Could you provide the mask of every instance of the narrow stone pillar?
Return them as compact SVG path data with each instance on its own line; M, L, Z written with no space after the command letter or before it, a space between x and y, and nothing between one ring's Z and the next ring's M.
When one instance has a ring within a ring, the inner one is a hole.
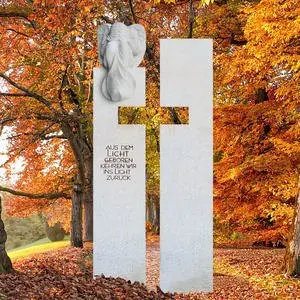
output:
M161 224L160 247L161 255L160 284L163 291L175 292L212 291L213 271L212 193L213 176L212 171L212 107L213 103L212 72L212 40L196 39L173 40L161 40L161 74L161 106L189 106L189 125L162 125L161 129L160 176L160 187L161 195L160 204Z
M106 72L104 68L94 68L94 75L94 275L102 275L120 277L134 281L145 282L145 161L145 130L144 125L118 125L118 106L145 106L145 72L143 68L134 68L133 73L136 83L135 95L130 99L119 102L108 101L100 91L100 85Z

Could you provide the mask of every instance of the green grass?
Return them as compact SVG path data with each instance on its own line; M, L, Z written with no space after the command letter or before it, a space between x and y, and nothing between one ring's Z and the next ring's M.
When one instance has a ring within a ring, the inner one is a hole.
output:
M8 252L9 257L13 260L20 259L18 258L23 258L37 254L69 246L70 242L70 237L68 236L67 235L63 241L53 242L51 242L48 238L44 238L32 243L25 246L20 247L13 249L9 251Z

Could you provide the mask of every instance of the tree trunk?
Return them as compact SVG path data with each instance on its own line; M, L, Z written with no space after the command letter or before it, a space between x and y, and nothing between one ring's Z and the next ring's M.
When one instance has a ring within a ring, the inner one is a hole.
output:
M11 261L6 252L5 245L6 239L7 241L7 235L4 226L4 224L1 218L2 207L1 202L1 196L0 198L0 274L3 273L10 273L14 270L13 269Z
M93 202L89 200L85 200L84 203L84 227L83 225L84 231L84 241L87 242L92 242L93 240Z
M288 275L300 275L300 190L300 178L299 176L298 192L295 210L295 214L294 221L291 233L291 237L287 244L285 258L285 270Z
M146 211L146 221L151 223L153 226L154 220L154 215L153 206L151 198L147 200Z
M47 236L52 242L56 241L60 241L64 239L66 233L63 227L62 227L60 222L56 223L55 224L51 226L49 225L47 220L45 220L45 231Z
M84 224L83 229L84 227L84 241L89 241L89 242L93 241L93 160L91 156L86 160L85 166L86 174L86 187L84 201Z
M155 232L156 234L160 235L160 210L159 199L155 204L156 217Z
M82 233L82 210L83 190L82 185L77 181L74 182L74 183L72 195L72 206L71 227L71 244L73 247L77 247L82 248L83 246Z
M64 134L68 139L74 155L76 162L78 170L78 181L81 187L81 204L83 204L84 212L84 220L83 218L84 226L84 241L93 241L93 175L93 164L92 149L88 147L86 142L87 138L83 135L81 125L75 130L75 135L73 130L69 124L63 123L61 127ZM72 223L76 221L74 216ZM74 200L78 200L76 196Z
M148 199L146 209L146 220L150 222L152 225L153 226L152 233L157 234L159 235L160 231L160 215L159 198L155 196L151 197L153 198Z

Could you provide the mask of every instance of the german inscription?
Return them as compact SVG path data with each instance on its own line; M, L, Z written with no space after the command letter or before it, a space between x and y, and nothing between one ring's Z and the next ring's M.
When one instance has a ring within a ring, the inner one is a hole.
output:
M136 164L132 155L134 149L134 145L128 145L122 144L120 145L116 144L114 145L106 145L105 149L106 155L103 161L100 166L103 170L103 174L106 175L106 180L111 181L116 181L114 180L123 181L127 181L132 179L132 170L136 168Z

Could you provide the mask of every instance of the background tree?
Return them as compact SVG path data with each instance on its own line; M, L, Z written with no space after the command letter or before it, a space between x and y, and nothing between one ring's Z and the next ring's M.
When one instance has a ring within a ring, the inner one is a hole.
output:
M298 166L300 158L299 129L299 66L299 8L296 1L283 1L263 0L259 2L253 1L216 1L214 5L207 7L197 19L197 36L215 37L215 111L214 150L215 168L214 172L215 188L215 219L219 224L228 226L245 234L259 232L253 239L273 242L275 244L279 241L286 243L294 219L298 220L296 207L299 176ZM297 237L295 233L296 225L292 237ZM294 247L300 241L295 241ZM297 256L297 250L292 252Z
M296 206L294 214L294 221L292 225L292 229L290 233L290 238L287 245L285 259L285 263L284 267L287 274L290 275L299 275L300 273L300 181L299 179L298 194L297 201L295 206Z
M7 237L6 230L5 232L4 224L1 217L2 209L2 201L0 196L0 274L3 273L9 273L13 271L12 265L11 261L6 252L5 248L5 244Z
M97 61L95 23L104 9L93 1L85 1L77 2L75 6L70 2L60 1L34 2L14 1L13 5L3 5L2 10L7 12L10 8L17 16L26 14L26 18L9 18L1 19L1 42L3 46L1 53L2 64L0 75L8 90L1 93L3 118L9 121L5 124L10 126L8 139L10 140L9 159L5 165L9 168L20 156L24 161L24 167L21 174L14 187L19 190L25 190L28 196L38 194L52 194L57 193L60 197L52 198L51 202L33 201L24 207L24 201L19 200L19 204L23 207L23 215L30 211L43 211L55 224L61 216L61 209L70 207L69 199L71 198L72 180L73 175L77 172L83 192L85 240L92 240L92 97L91 72ZM14 201L10 208L16 208L19 213L18 202ZM83 25L80 20L86 20ZM34 177L34 184L30 183ZM14 214L13 209L8 210Z

